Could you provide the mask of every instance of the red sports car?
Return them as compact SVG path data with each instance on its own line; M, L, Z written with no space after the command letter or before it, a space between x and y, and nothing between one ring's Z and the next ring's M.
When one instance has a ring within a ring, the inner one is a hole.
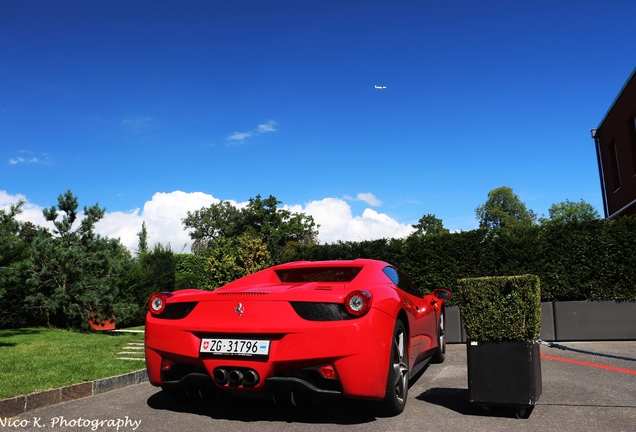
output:
M222 392L272 397L275 403L297 403L344 397L378 400L386 414L397 415L405 408L409 379L429 361L442 362L445 356L445 334L444 301L450 297L450 292L440 288L424 296L406 276L388 263L366 259L346 261L294 262L275 266L242 278L211 292L193 289L155 294L150 298L145 330L145 351L149 381L172 396L193 398L218 395Z

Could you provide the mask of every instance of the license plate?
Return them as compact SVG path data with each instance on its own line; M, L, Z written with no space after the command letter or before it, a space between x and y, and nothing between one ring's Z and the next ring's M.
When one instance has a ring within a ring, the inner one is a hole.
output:
M216 338L205 338L201 340L200 352L205 353L209 353L217 355L260 356L267 356L269 353L270 340L236 339Z

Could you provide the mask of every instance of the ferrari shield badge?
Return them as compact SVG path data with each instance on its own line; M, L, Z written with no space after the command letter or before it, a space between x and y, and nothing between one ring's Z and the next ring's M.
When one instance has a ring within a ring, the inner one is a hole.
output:
M233 310L238 314L239 318L244 312L244 308L242 304L243 303L238 303L237 307Z

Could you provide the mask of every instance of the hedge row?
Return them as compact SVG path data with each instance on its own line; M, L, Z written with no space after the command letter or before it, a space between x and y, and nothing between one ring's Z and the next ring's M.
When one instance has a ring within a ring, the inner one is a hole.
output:
M464 232L358 242L346 242L297 248L294 259L309 260L371 258L387 261L403 269L423 291L430 291L437 286L454 290L459 279L492 276L508 276L530 274L538 276L541 281L541 301L607 300L636 301L636 218L620 218L612 221L604 220L551 224L503 229L480 229Z

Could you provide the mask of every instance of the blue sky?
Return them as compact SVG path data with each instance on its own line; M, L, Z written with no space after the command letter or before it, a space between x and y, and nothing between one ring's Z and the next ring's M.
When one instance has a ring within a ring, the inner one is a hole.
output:
M630 1L299 1L18 1L0 2L0 208L25 197L28 204L23 218L41 222L41 209L56 203L58 195L70 188L84 206L98 202L108 213L99 230L133 247L142 221L146 219L152 241L170 242L178 252L187 237L179 222L186 212L225 199L241 204L251 197L274 195L291 209L312 214L320 225L322 242L406 235L421 216L432 212L452 231L477 228L474 210L494 187L508 186L541 217L553 203L583 199L602 212L601 192L591 129L597 126L636 65L636 2Z

